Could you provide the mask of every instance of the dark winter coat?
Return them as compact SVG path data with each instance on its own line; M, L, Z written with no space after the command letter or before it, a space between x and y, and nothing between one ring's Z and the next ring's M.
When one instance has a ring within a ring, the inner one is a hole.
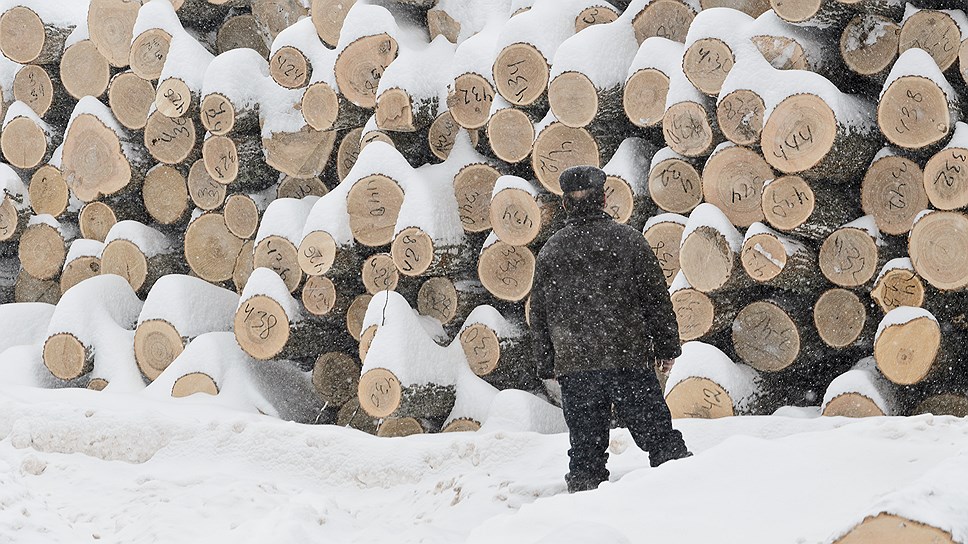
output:
M537 257L535 281L531 296L530 320L534 338L534 349L539 376L545 378L587 370L643 367L650 368L655 359L673 359L681 354L677 324L662 270L642 234L630 227L618 224L602 211L591 215L570 216L564 227L547 241Z

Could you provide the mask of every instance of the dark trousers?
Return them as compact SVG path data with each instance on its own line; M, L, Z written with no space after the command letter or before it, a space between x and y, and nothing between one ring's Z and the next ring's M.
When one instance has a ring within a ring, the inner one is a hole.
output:
M587 371L560 376L563 410L570 437L568 486L571 491L593 488L610 476L606 466L612 407L620 424L628 428L635 443L642 449L649 452L650 464L654 467L668 460L680 458L688 452L680 432L672 427L671 415L662 395L656 376L651 368L633 368Z

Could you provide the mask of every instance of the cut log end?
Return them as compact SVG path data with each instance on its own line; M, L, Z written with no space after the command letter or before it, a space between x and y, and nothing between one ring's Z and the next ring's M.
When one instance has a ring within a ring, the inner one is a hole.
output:
M841 55L847 67L852 71L863 76L872 76L884 72L890 68L898 55L900 26L889 18L866 14L862 14L853 18L844 29L841 35L840 46Z
M764 233L750 237L745 241L741 255L741 262L747 274L755 281L765 283L777 277L783 270L787 261L787 254L785 246L774 234Z
M302 271L298 263L298 252L296 247L287 239L280 236L273 235L265 238L256 245L254 253L254 268L266 267L277 273L284 282L290 292L295 292L301 283L303 278Z
M483 249L478 264L478 273L481 282L488 291L498 299L516 302L523 300L530 292L533 284L535 268L535 257L533 252L526 247L513 246L503 242L499 241Z
M814 323L822 341L828 346L838 349L848 347L859 340L864 330L868 318L866 304L853 292L845 289L835 288L827 291L820 296L813 308L813 315Z
M170 118L156 111L149 116L144 131L144 143L150 154L157 160L166 164L180 164L188 158L196 146L196 134L194 120L186 117Z
M140 130L144 128L147 122L150 110L154 103L155 95L155 89L151 82L143 79L133 72L123 72L112 79L108 92L108 102L113 114L122 125L131 130Z
M412 417L405 417L401 418L388 418L381 423L377 432L377 436L382 437L404 437L418 434L422 434L426 432L420 421Z
M902 76L893 82L884 92L877 106L877 122L885 137L893 144L908 149L919 149L940 142L952 131L952 124L947 97L938 85L931 80L920 76Z
M187 182L189 195L193 203L199 208L204 211L209 211L214 210L222 206L226 199L227 189L226 185L218 182L209 174L205 165L204 160L200 159L193 164L190 170Z
M680 340L686 342L700 339L710 333L713 327L716 309L708 295L694 289L679 289L670 296L677 321Z
M393 88L382 92L378 98L375 110L376 123L379 129L400 132L412 132L416 130L414 106L409 93L403 89Z
M328 272L334 263L338 249L335 241L330 233L323 231L314 231L304 237L298 249L298 263L303 272L310 276L319 276Z
M919 317L907 322L888 326L879 334L874 343L874 356L878 367L884 376L898 385L911 385L922 381L932 372L941 344L941 332L937 321L927 317Z
M684 225L676 222L662 222L654 225L644 232L644 236L656 257L663 272L667 286L671 286L674 279L680 270L680 244L684 230Z
M932 157L925 166L923 173L922 184L918 185L915 190L924 189L926 199L915 199L912 203L910 214L917 214L921 210L928 208L926 201L930 201L932 206L941 210L951 210L960 209L968 206L968 161L968 151L960 147L950 147L941 150ZM907 167L911 172L903 178L904 182L922 172L915 165ZM894 203L907 204L907 200L899 200L895 199ZM918 192L915 196L921 196Z
M363 37L349 44L338 56L335 66L335 75L338 87L345 97L358 106L369 109L376 107L376 93L380 79L385 69L397 57L398 47L397 41L385 33Z
M146 210L153 219L163 225L172 225L184 218L188 211L190 200L187 181L177 169L167 165L160 165L148 172L145 178L142 193Z
M136 2L130 2L126 0L93 0L89 9L87 23L91 38L101 52L114 67L124 67L129 65L131 44L133 36L133 31L141 5Z
M812 68L806 53L801 44L795 40L788 37L767 35L768 36L754 36L751 40L766 60L775 68L781 70L808 70Z
M85 205L78 216L78 221L79 229L83 238L97 240L103 242L111 228L119 221L112 207L103 202L97 201Z
M725 137L730 141L738 145L756 145L760 143L764 120L765 106L762 98L755 92L745 89L740 89L730 93L720 99L717 106L717 118L720 129Z
M236 116L235 108L229 99L225 96L219 93L212 93L205 96L201 103L199 116L205 129L216 136L223 136L231 132L235 126Z
M242 239L249 239L255 236L259 223L259 211L255 202L250 196L240 194L230 196L226 201L223 212L226 225L233 234Z
M221 214L213 213L207 213L197 218L188 226L185 236L184 251L187 262L192 271L201 278L210 282L220 282L232 279L244 241L235 236L229 231Z
M32 209L37 214L48 214L57 218L66 211L69 203L69 188L59 169L49 165L44 165L37 170L31 178L28 189L28 193Z
M493 64L493 72L498 92L510 103L517 106L529 106L543 96L548 86L550 71L548 62L539 50L533 45L525 43L516 43L504 48L498 55Z
M192 91L184 81L178 78L170 77L160 82L156 94L155 103L157 110L167 117L182 117L192 112L198 103L193 103Z
M501 353L500 340L495 332L491 328L481 324L474 324L461 332L460 337L461 346L471 369L477 376L486 376L492 373L499 365Z
M290 334L290 320L282 307L276 300L264 295L256 295L243 302L236 312L234 320L234 333L239 346L248 354L257 360L269 360L277 356L288 343Z
M93 368L93 360L90 352L77 337L70 333L61 333L50 336L44 343L43 354L44 363L52 374L57 378L63 380L71 380L90 372Z
M360 360L365 362L368 352L374 340L379 327L376 325L371 325L362 332L359 342L359 354Z
M48 280L58 277L65 260L67 251L65 241L60 232L52 226L42 223L29 226L21 236L18 252L23 270L35 279Z
M495 155L503 161L514 164L522 162L530 156L535 142L535 129L532 121L525 112L514 108L506 108L494 113L487 125L488 140Z
M867 284L877 272L878 262L878 249L875 241L867 231L856 228L841 228L829 236L822 245L819 254L820 268L826 278L839 287L856 287Z
M134 291L138 292L144 287L149 275L149 266L148 259L137 245L127 240L119 239L112 241L105 246L101 258L101 266L102 274L115 274L122 277L127 281Z
M8 197L4 197L0 205L0 242L7 242L13 240L16 236L21 234L23 225L21 219L21 214L17 209L12 200Z
M96 257L79 257L66 264L60 278L60 286L62 294L67 292L70 288L87 279L100 275L101 271L100 262L100 258Z
M404 192L395 181L383 175L373 175L359 181L351 188L347 197L347 209L350 219L350 227L356 240L366 246L377 247L389 244L393 241L393 231L403 202Z
M60 77L66 91L73 97L77 99L87 96L101 97L107 89L110 81L111 71L109 62L98 50L94 42L88 39L76 43L70 46L65 50L60 63Z
M871 292L871 297L885 313L902 306L922 307L925 302L926 291L923 282L913 271L901 268L888 270L878 278Z
M312 377L314 388L321 398L326 402L335 406L342 406L357 396L358 386L360 375L360 364L347 354L339 352L331 352L320 355L315 362Z
M68 184L78 198L86 202L94 201L99 195L112 194L127 186L132 176L131 166L121 147L117 134L94 115L81 114L73 122L63 144L63 173Z
M894 235L902 235L908 233L912 227L916 215L929 206L929 194L925 191L924 175L918 164L906 158L898 156L888 156L880 159L872 164L865 175L861 190L861 205L865 214L873 216L880 231ZM944 200L940 193L945 190L934 183L935 188L939 189L939 201ZM960 198L968 205L968 192ZM946 154L943 150L939 155Z
M785 173L795 173L809 170L820 163L832 149L837 135L837 122L833 110L819 97L812 94L797 94L784 99L775 109L764 126L761 136L761 143L764 156L773 167Z
M806 223L813 213L816 202L814 193L809 184L799 176L784 176L773 181L763 189L762 206L765 218L770 225L779 230L789 232Z
M453 117L450 111L446 111L436 117L429 127L427 141L434 156L442 161L448 158L453 148L459 133L464 129L454 121ZM471 130L467 132L470 139L471 146L476 148L480 140L480 136L478 130Z
M708 155L716 144L713 128L710 124L710 118L704 106L698 103L686 101L678 103L667 109L663 116L663 134L667 145L676 152L687 157L698 157Z
M833 544L861 544L870 542L924 544L955 544L955 541L948 532L930 525L892 514L883 513L868 517L844 536Z
M552 111L557 119L568 127L578 128L586 126L595 119L599 108L598 91L588 76L579 72L568 71L561 74L551 81L548 88L548 100Z
M277 51L270 60L270 74L273 80L282 87L289 89L296 89L304 87L308 83L312 73L312 67L303 52L293 46L284 46Z
M174 360L184 349L184 341L179 333L172 324L163 319L154 319L145 321L138 325L134 337L134 348L135 358L140 370L150 381L154 381Z
M482 76L474 73L465 73L456 78L453 85L453 90L448 96L447 104L454 119L462 127L473 130L484 127L488 121L495 91L491 83Z
M45 117L53 104L55 91L54 86L49 74L43 67L35 65L29 65L20 69L15 76L13 85L14 99L25 103L40 117Z
M48 137L44 130L32 119L25 117L18 117L7 123L0 134L0 148L7 162L14 167L22 169L32 169L38 166L48 154Z
M542 211L540 205L530 193L522 189L514 188L505 188L492 197L490 205L490 221L495 234L503 241L513 246L522 246L531 243L538 235L542 227Z
M962 32L954 18L945 11L927 9L916 12L905 20L899 34L899 53L912 48L922 48L930 54L942 72L947 71L955 62L958 58L958 53L962 39Z
M338 120L340 107L338 95L332 87L324 82L317 82L309 86L303 94L302 103L302 111L307 123L316 130L329 130Z
M757 370L765 372L775 372L785 369L795 361L800 353L801 337L796 325L782 308L768 301L756 301L741 310L733 323L732 332L733 344L737 354L742 360Z
M476 432L480 430L481 426L481 422L466 418L458 418L448 423L439 431L443 433L454 432Z
M94 391L102 391L109 385L108 381L102 378L92 378L88 383L87 389Z
M701 38L693 43L685 52L683 58L683 71L691 83L700 91L710 96L717 96L720 92L721 88L735 61L735 57L730 47L724 41L714 38Z
M374 295L384 290L395 290L399 281L400 273L394 262L393 257L387 253L377 253L367 258L364 262L362 268L361 276L364 287L369 294Z
M361 148L361 140L363 133L363 128L359 127L349 131L342 139L337 151L337 174L340 181L344 180L357 161Z
M361 376L358 388L358 397L361 407L371 416L379 418L390 416L399 406L402 398L402 387L396 376L389 369L377 368L368 371Z
M289 176L283 176L282 180L279 184L277 190L276 198L292 198L300 200L308 196L313 196L322 197L328 193L328 189L324 183L317 177L307 178L296 178Z
M658 70L649 68L638 71L628 79L623 94L623 105L627 116L634 125L643 128L653 127L661 123L665 109L665 105L670 83L667 75Z
M390 253L394 263L400 272L407 276L419 276L427 272L435 259L435 244L433 239L421 229L416 227L409 227L396 235L392 241Z
M651 170L649 176L649 194L658 207L666 211L674 213L685 214L690 212L701 203L703 198L701 177L696 168L688 162L677 158L670 158L662 161Z
M330 314L334 307L337 299L337 292L336 287L332 280L324 276L311 276L306 282L302 290L301 299L306 310L316 316L324 316Z
M723 149L712 155L704 167L702 183L702 192L706 202L712 203L722 210L733 224L739 227L746 227L764 219L762 204L762 194L764 182L774 179L774 172L760 154L748 148L735 146Z
M347 330L355 340L359 341L362 334L362 327L368 305L372 299L374 295L367 294L356 296L347 311L346 322Z
M157 80L162 73L172 41L172 36L163 30L155 28L147 30L136 37L130 44L129 63L133 72L141 78L148 81Z
M432 317L445 325L453 321L457 314L459 300L457 291L453 281L444 277L436 277L428 280L421 285L417 295L417 309L420 314Z
M836 397L828 402L822 413L823 416L833 417L837 416L855 418L874 417L886 415L871 398L859 393L844 393Z
M721 233L709 227L701 226L687 236L682 242L679 255L680 266L686 278L692 286L702 292L708 293L719 289L725 285L736 271L737 264L734 253Z
M206 394L214 396L218 395L219 391L218 385L212 377L204 373L198 372L194 372L183 376L177 379L172 387L171 396L175 398L183 398L198 393Z
M636 196L630 184L621 177L613 176L607 176L604 188L605 196L605 210L617 223L627 224L632 217L633 213L640 210L636 210Z
M215 181L224 185L230 184L238 178L240 166L237 146L231 138L224 136L214 136L207 139L203 144L202 153L205 168L208 173Z
M535 140L531 160L533 170L540 183L549 191L558 195L562 194L559 179L560 174L565 170L573 166L584 165L601 166L601 160L599 146L594 137L585 129L568 127L562 123L556 122L543 129Z
M665 398L673 418L687 418L710 419L733 416L734 415L733 403L728 393L718 384L708 378L698 377L690 377L675 385Z
M16 6L5 11L0 18L0 50L8 59L21 64L28 64L37 60L43 51L46 39L45 24L36 12L26 6Z
M495 184L501 173L495 167L482 163L475 163L462 168L454 178L454 189L461 221L465 232L472 233L484 232L491 228L490 210L491 206L491 196Z
M656 0L651 2L635 16L632 22L637 40L640 44L650 37L656 36L666 38L677 42L684 43L689 29L696 14L686 3L675 0Z
M943 290L959 290L968 286L968 276L965 272L968 268L968 217L958 212L933 212L923 217L915 223L908 241L909 255L918 274L932 285Z

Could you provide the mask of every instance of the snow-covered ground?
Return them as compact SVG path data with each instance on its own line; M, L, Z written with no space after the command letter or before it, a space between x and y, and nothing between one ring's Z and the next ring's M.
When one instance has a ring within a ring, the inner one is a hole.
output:
M625 430L613 430L610 451L611 481L596 491L570 495L565 492L567 436L517 432L493 427L481 432L381 438L334 426L308 426L220 408L201 396L163 401L144 395L70 389L52 390L8 386L0 388L0 542L321 543L367 542L494 543L750 542L771 544L829 542L868 516L886 509L937 517L960 543L966 538L954 512L965 513L968 466L968 420L933 416L856 420L814 417L810 410L791 410L775 416L676 421L696 456L652 469ZM930 512L935 496L944 497L947 511Z

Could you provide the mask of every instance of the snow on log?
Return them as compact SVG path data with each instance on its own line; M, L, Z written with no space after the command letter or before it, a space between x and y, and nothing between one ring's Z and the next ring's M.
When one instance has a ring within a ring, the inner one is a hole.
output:
M515 302L523 300L529 293L533 284L535 269L535 255L527 246L514 246L499 240L496 234L492 232L484 242L478 262L478 275L481 282L490 293L499 299Z
M173 36L166 61L160 75L155 100L155 107L165 116L174 118L194 114L198 109L206 72L214 57L203 45L185 33L179 33Z
M737 55L749 54L749 46L750 36L747 31L753 22L753 18L742 12L727 8L712 8L701 11L689 27L684 44L685 49L682 58L682 71L695 88L710 96L718 96L723 82L736 62Z
M561 409L550 403L546 399L527 392L514 389L510 389L499 392L492 400L487 418L482 424L480 430L485 433L501 431L510 432L530 432L546 434L556 434L566 432L567 428Z
M862 13L855 16L843 29L840 40L840 52L846 66L852 72L882 85L898 55L900 26L895 19L881 15Z
M757 372L747 365L735 363L716 347L700 342L686 342L682 347L682 355L676 360L665 387L665 398L673 418L693 418L710 419L755 413L757 401L760 396L760 378Z
M369 331L370 343L361 342L361 351L365 351L358 393L361 405L368 414L375 417L409 417L430 420L437 429L454 407L456 379L461 365L465 365L463 351L458 343L452 343L450 347L441 347L424 329L420 317L399 293L385 291L374 296L368 307L363 325L364 330Z
M821 340L829 347L839 350L855 347L868 352L875 330L875 319L867 301L860 298L854 291L840 288L832 288L820 295L813 307L813 321Z
M347 200L350 184L344 182L316 201L306 218L298 248L298 263L303 272L309 276L319 276L324 274L335 277L342 277L358 273L360 269L360 249L356 246L350 224Z
M498 394L499 390L469 370L458 371L454 406L442 425L441 432L471 432L478 431L487 418L494 399Z
M143 382L134 360L134 353L132 349L133 331L142 303L124 279L112 274L106 274L84 281L66 292L55 309L46 333L43 351L44 363L54 376L62 380L71 380L87 375L104 379L112 384L112 388L139 389L143 387Z
M234 133L246 133L254 130L258 125L260 101L263 95L263 90L269 79L269 66L265 59L250 49L243 48L225 52L214 58L206 70L202 87L199 116L205 129L215 136L222 136Z
M473 373L499 389L513 388L528 391L536 391L540 385L536 377L530 337L525 323L512 322L491 306L483 305L476 308L469 314L460 329L457 339Z
M647 221L643 228L643 234L656 257L663 272L667 286L671 286L675 278L680 271L680 264L679 257L682 238L688 220L684 216L671 213L655 215Z
M375 111L376 125L383 130L402 132L414 132L429 127L446 106L445 90L450 78L455 46L442 37L426 45L402 47L397 58L386 69L381 77L377 90Z
M680 340L686 342L697 340L708 339L727 329L732 323L739 309L736 292L706 294L693 288L688 282L680 271L675 277L669 289L670 296L677 321Z
M959 291L968 287L968 224L968 217L959 212L947 211L926 211L916 218L908 240L908 253L918 274L933 286L943 291Z
M743 238L722 211L713 204L702 203L690 215L683 232L679 256L680 266L684 275L690 284L700 291L706 293L722 290L730 290L749 286L752 282L742 269L741 258Z
M659 208L665 211L678 214L690 212L703 201L701 177L698 160L680 155L667 146L655 153L652 159L649 176L649 192L652 200Z
M868 284L886 261L884 252L878 248L885 244L872 216L864 216L839 228L824 240L819 252L819 266L825 277L837 286L848 288L860 287Z
M948 10L920 9L908 4L901 22L901 29L899 35L899 51L902 55L909 49L918 48L928 52L942 72L949 73L954 77L961 43L968 35L968 18L962 10Z
M639 47L633 28L625 18L611 23L595 25L566 39L555 52L549 78L548 99L551 110L561 123L574 128L584 127L594 123L611 123L625 116L622 104L624 83ZM610 62L601 62L607 57Z
M774 229L813 241L822 241L853 217L860 213L855 201L851 201L845 188L839 185L832 185L817 181L809 183L800 176L795 175L780 177L765 184L762 197L762 208L766 220Z
M879 372L873 357L867 357L859 362L849 371L835 378L826 389L821 406L821 411L823 416L866 417L898 415L898 405L896 387Z
M883 312L886 313L900 306L921 307L925 305L927 288L922 280L917 274L910 258L902 257L887 262L878 275L871 290L871 299L876 302Z
M961 117L959 97L934 60L922 48L907 49L896 61L880 93L877 106L877 124L887 140L899 147L909 150L931 151L950 137Z
M60 278L60 287L62 293L85 280L101 274L101 261L100 257L104 246L103 242L86 239L76 239L71 243Z
M478 129L484 127L488 122L495 97L495 83L492 71L494 59L494 50L502 25L492 21L478 33L461 42L455 51L451 68L452 81L447 98L447 104L456 123L468 129Z
M255 240L254 264L256 268L264 267L273 270L285 283L290 292L295 292L302 282L303 273L298 261L298 248L302 240L305 223L318 198L310 196L302 199L278 199L273 201L264 212Z
M84 24L89 2L81 0L64 3L54 2L47 0L18 0L7 7L0 16L0 52L9 59L22 64L32 63L42 65L56 64L60 62L67 38L76 27Z
M257 361L239 349L230 332L209 332L200 335L191 342L156 380L145 389L147 395L180 398L200 393L213 396L211 403L240 411L261 414L301 423L312 423L321 411L323 403L316 395L309 374L300 371L285 361Z
M349 224L354 237L358 243L371 247L383 246L392 242L395 228L398 220L408 182L415 175L414 170L403 156L391 146L382 142L372 142L363 148L355 165L343 183L350 187L347 196L347 209L349 216Z
M656 205L652 200L648 190L648 176L651 164L658 148L650 142L641 138L631 137L625 139L608 162L602 168L606 175L605 190L605 210L618 222L640 230L649 216L656 212Z
M926 190L925 175L917 163L901 155L898 150L886 146L875 156L864 177L861 187L861 205L865 214L872 216L881 232L892 235L904 235L909 232L918 213L928 207L929 194ZM932 172L938 167L944 150L935 156L940 158L932 166ZM968 136L968 126L964 126L965 136ZM966 192L965 204L968 204L968 192ZM944 156L950 156L950 151Z
M60 144L63 137L56 127L45 122L25 103L16 101L7 108L0 134L0 148L6 161L14 167L26 170L34 169L41 164L49 161L53 152Z
M239 295L211 284L201 279L185 275L171 274L160 278L150 290L138 318L134 338L135 359L144 376L150 381L155 380L183 351L186 345L196 337L206 333L220 331L231 331L234 314L239 302Z
M341 30L347 15L351 8L356 4L356 0L312 0L310 11L311 18L320 39L331 47L336 47L339 41Z
M264 35L267 44L271 44L278 34L301 19L309 16L309 2L305 0L251 0L250 5L252 15L256 18L259 28ZM347 1L342 4L352 4L352 1Z
M397 56L400 30L392 16L384 7L356 3L349 10L344 21L336 49L338 53L334 68L336 81L340 92L352 103L363 108L371 109L376 106L377 90L383 73Z
M418 312L422 315L433 317L446 327L453 326L463 323L475 308L485 303L488 298L487 292L479 281L473 280L454 280L447 277L433 277L422 283L416 295L416 305Z
M144 128L154 104L155 94L155 89L152 83L129 70L116 74L110 81L108 91L108 103L115 118L126 128L130 130L139 130Z
M773 180L775 176L772 169L760 153L750 148L737 146L730 142L725 142L716 147L704 164L702 177L702 190L704 201L715 205L723 211L734 225L744 228L763 220L762 195L765 182Z
M336 141L336 131L319 131L308 125L298 107L303 94L298 90L289 90L276 86L271 94L267 94L262 103L266 105L272 105L272 109L265 107L260 108L260 115L262 146L266 164L283 174L302 179L321 176L329 160Z
M155 229L135 221L125 220L112 226L104 241L105 246L100 256L102 274L116 274L127 280L133 290L142 295L147 294L158 279L165 275L180 272L183 265L172 240L167 236Z
M743 267L749 276L756 282L790 291L806 294L814 292L824 283L818 267L816 254L812 249L796 240L778 233L760 222L751 224L745 235L741 257Z
M335 58L319 39L311 19L305 18L281 31L273 41L269 57L269 70L271 77L276 84L288 89L300 89L306 87L312 79L315 70L331 70Z
M887 313L878 326L874 342L874 357L881 372L891 381L900 385L910 385L922 382L931 375L942 371L947 366L948 351L947 344L958 343L952 338L946 338L935 316L928 311L921 308L902 306Z
M39 280L51 280L58 277L65 262L69 244L77 235L77 230L75 226L65 222L60 222L48 215L37 215L30 218L26 228L20 236L18 254L24 272Z

